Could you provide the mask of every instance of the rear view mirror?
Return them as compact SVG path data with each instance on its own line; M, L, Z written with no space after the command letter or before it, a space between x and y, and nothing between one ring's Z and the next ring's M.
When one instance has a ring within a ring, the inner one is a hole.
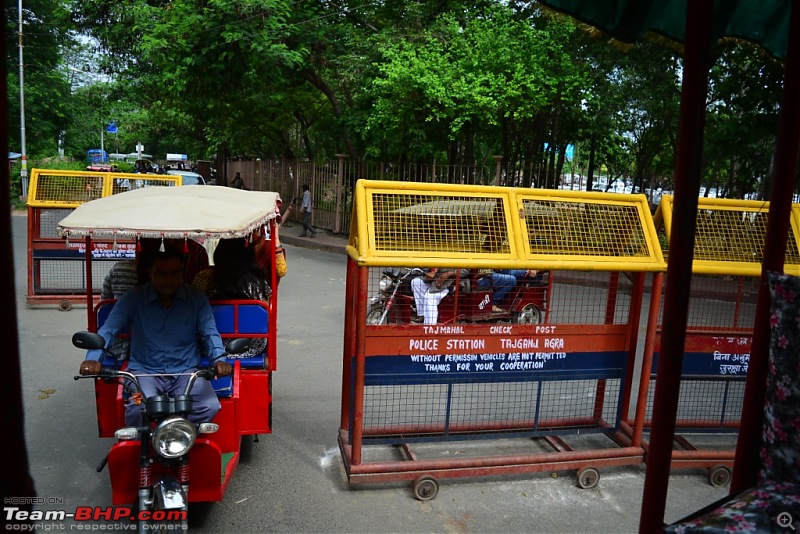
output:
M86 331L82 331L80 332L76 332L72 337L72 344L78 348L88 350L97 350L105 348L105 339L98 334Z

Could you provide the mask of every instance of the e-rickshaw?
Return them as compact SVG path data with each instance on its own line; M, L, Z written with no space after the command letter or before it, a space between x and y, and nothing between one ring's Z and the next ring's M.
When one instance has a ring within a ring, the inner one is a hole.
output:
M548 295L553 283L552 273L547 271L529 275L530 271L518 271L526 274L518 279L501 301L496 300L494 287L490 270L457 269L447 285L447 294L438 305L438 322L444 324L460 322L477 323L492 323L539 324L546 321L548 309ZM418 268L389 268L383 270L377 293L371 297L367 314L367 323L375 325L390 324L409 324L423 321L422 313L417 309L412 287L412 279L426 277L426 270Z
M211 502L222 500L239 462L243 436L271 433L272 372L276 370L277 280L275 265L275 242L271 238L280 219L278 193L246 191L226 188L184 187L159 187L153 186L117 194L84 203L59 223L59 234L67 240L85 239L87 330L95 333L115 304L115 300L98 300L91 283L95 241L133 241L139 251L142 238L182 241L186 253L192 240L213 259L213 251L220 239L263 237L271 252L271 273L269 281L273 291L270 301L242 300L211 301L214 316L224 343L243 338L266 338L265 353L245 358L228 355L233 371L230 376L211 380L222 407L209 428L211 433L197 433L188 444L186 465L180 466L178 480L187 489L183 509L188 511L188 502ZM117 432L125 427L124 414L125 389L121 383L127 361L109 356L104 359L102 376L93 376L99 437L118 438L98 467L99 472L108 463L114 505L141 504L145 486L153 486L152 495L143 499L146 504L157 500L155 481L166 468L156 461L142 467L142 439Z

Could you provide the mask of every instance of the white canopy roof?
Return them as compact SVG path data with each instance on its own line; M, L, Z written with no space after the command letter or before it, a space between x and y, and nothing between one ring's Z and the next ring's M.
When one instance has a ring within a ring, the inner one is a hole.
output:
M173 187L152 186L121 193L87 202L59 222L58 229L60 235L70 238L91 236L95 238L108 238L162 237L168 239L190 238L200 242L225 238L246 237L272 219L279 217L280 196L274 192L248 191L218 186L193 185Z

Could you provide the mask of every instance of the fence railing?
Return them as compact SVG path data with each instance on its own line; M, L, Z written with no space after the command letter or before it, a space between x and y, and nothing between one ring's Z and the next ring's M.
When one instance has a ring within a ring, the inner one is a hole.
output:
M262 160L228 160L227 165L227 175L229 180L239 171L247 186L255 190L269 190L278 192L286 205L293 202L299 207L302 196L302 186L308 183L312 196L312 222L314 226L335 233L349 233L353 187L358 179L460 184L526 186L536 183L537 170L530 166L503 167L501 157L481 165L450 165L372 162L346 160L341 157L333 160L316 161ZM301 216L298 209L293 211L292 218L299 220ZM558 187L554 180L552 184L541 183L541 187Z

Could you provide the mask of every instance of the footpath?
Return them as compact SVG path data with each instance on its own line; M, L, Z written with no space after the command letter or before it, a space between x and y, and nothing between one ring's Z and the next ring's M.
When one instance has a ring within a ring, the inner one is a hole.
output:
M299 234L303 231L302 224L296 221L288 220L281 225L280 230L280 240L283 244L345 255L349 235L341 234L333 234L321 229L317 229L317 233L315 237L300 237Z

